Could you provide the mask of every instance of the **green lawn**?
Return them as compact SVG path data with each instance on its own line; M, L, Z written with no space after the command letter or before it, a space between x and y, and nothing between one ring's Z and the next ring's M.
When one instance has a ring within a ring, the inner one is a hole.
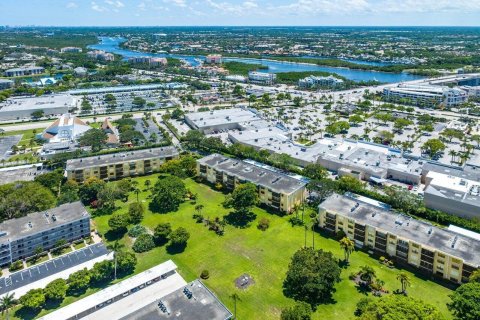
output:
M282 285L290 259L294 252L304 244L304 227L292 227L288 221L288 217L281 217L270 214L260 208L255 208L256 220L250 227L242 229L227 225L223 236L219 236L209 230L202 224L197 224L192 218L195 204L187 202L182 204L178 212L163 214L154 214L148 211L141 223L152 230L160 222L170 222L174 229L181 226L186 228L191 236L185 251L178 254L169 254L163 246L149 252L137 255L138 263L135 273L143 271L166 260L171 259L177 264L179 273L188 281L198 278L202 270L207 269L210 273L210 278L204 281L233 312L233 300L228 297L236 291L242 300L237 303L237 314L239 319L278 319L282 308L292 305L294 301L283 296ZM401 286L396 279L399 270L387 268L363 252L353 252L350 266L342 271L342 280L337 286L337 290L333 297L336 303L319 306L313 319L352 319L356 304L365 295L357 291L353 282L348 279L349 274L356 271L363 265L371 265L375 270L379 278L385 281L385 287L392 292ZM448 319L452 318L446 307L450 290L431 281L419 278L408 272L412 285L408 290L411 296L422 299L438 307ZM185 182L191 191L198 194L197 204L205 205L202 214L207 217L213 218L227 214L228 210L221 206L224 195L189 179ZM339 258L343 258L343 252L340 248L337 241L315 234L315 247L331 251ZM253 277L255 284L243 292L235 288L234 279L246 272ZM150 201L146 198L151 193L144 188L144 182L147 178L154 184L158 175L136 178L142 191L138 197L146 204ZM97 229L103 236L108 230L108 215L93 218ZM265 233L256 228L257 220L266 216L270 221L270 227ZM127 212L128 203L118 202L118 212ZM121 240L127 247L131 247L131 241L126 234ZM62 307L78 298L69 297L62 303ZM130 194L129 202L136 201L136 195ZM308 233L308 244L312 244L312 233ZM99 289L90 290L86 294L90 294ZM44 309L39 315L47 313Z
M46 253L45 255L38 257L39 258L35 261L36 260L31 260L27 261L27 266L30 267L35 264L35 265L49 260L48 256Z
M192 218L195 205L188 202L182 204L178 212L166 214L154 214L148 211L141 223L152 230L159 222L170 222L173 228L184 227L190 232L191 237L185 252L174 255L169 254L163 246L146 253L138 255L140 259L136 272L145 270L167 259L171 259L178 265L180 273L189 281L199 277L202 270L208 269L211 277L205 282L232 311L234 302L228 297L234 292L238 292L242 301L237 304L239 319L278 319L282 308L291 305L293 301L283 296L282 285L290 259L294 252L304 244L304 234L303 227L292 227L288 222L288 217L280 217L270 214L259 208L255 208L256 220L266 217L271 221L270 227L265 233L256 228L256 221L248 228L241 229L230 226L226 227L224 236L218 236L201 224L197 224ZM368 264L375 268L378 277L385 281L387 290L393 291L401 287L395 277L400 272L382 265L364 252L356 252L352 254L350 266L342 272L342 282L338 284L334 298L338 303L319 306L314 319L352 319L356 302L365 295L358 292L353 282L348 279L349 274L356 271L362 266ZM412 285L409 289L411 296L423 299L435 305L449 318L452 318L446 307L450 290L431 281L421 279L408 272ZM191 191L198 194L197 204L205 205L202 214L206 217L221 217L229 212L221 205L224 195L189 179L185 182ZM315 246L332 252L340 258L344 257L337 241L315 234ZM255 284L244 292L235 288L234 279L246 272L254 278ZM98 230L103 234L108 230L108 215L95 218ZM154 183L156 176L137 178L142 188L146 178ZM149 192L144 190L139 198L147 204ZM120 240L128 246L132 245L127 235ZM123 204L119 212L126 212L129 206ZM312 237L311 232L307 238L310 246ZM137 196L131 195L129 201L135 201Z
M84 241L81 242L76 244L75 243L74 248L77 250L85 247L86 245Z

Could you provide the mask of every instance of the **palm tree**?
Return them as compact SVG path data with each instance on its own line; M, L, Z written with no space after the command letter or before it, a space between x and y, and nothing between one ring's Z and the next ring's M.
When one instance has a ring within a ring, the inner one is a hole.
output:
M410 280L407 274L403 272L401 272L401 273L397 275L397 280L399 280L401 284L402 289L402 293L406 294L406 288L410 286L411 285Z
M339 241L340 245L340 246L344 251L345 259L343 260L347 263L349 262L349 258L350 254L354 251L354 242L350 239L348 237L344 237Z
M367 282L368 285L372 285L371 284L376 276L375 270L371 267L367 265L361 267L361 279Z
M234 319L237 319L236 315L237 313L237 301L241 301L241 300L238 294L237 293L233 293L233 294L229 296L234 300Z
M117 241L112 244L108 246L108 250L109 248L114 254L114 280L118 279L117 278L117 253L121 251L124 246L124 245Z
M5 312L6 316L6 320L9 320L9 310L15 303L14 295L15 293L14 292L10 294L9 293L5 294L6 295L1 298L0 299L0 307L2 310L2 316Z
M452 157L451 160L451 162L454 162L454 159L457 154L458 153L454 150L449 150L448 154Z

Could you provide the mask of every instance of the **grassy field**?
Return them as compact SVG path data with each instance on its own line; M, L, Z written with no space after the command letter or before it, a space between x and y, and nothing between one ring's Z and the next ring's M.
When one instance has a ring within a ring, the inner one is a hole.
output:
M250 227L242 229L231 226L226 227L225 235L219 236L202 224L198 224L192 219L195 204L187 203L182 204L178 212L166 214L155 214L148 212L141 223L152 230L159 222L170 222L173 228L184 227L189 231L191 236L187 248L183 253L170 255L163 246L146 253L139 255L138 272L145 270L167 259L171 259L178 265L180 273L189 281L199 277L202 270L209 270L210 278L205 282L220 298L229 307L233 310L233 301L228 297L236 291L242 300L237 305L239 319L278 319L282 308L293 304L292 300L283 296L282 285L290 259L294 252L304 244L304 227L292 227L288 221L288 217L278 217L258 208L254 210L258 220L264 216L271 220L270 228L264 232L257 229L254 221ZM342 282L338 284L334 298L338 303L319 306L314 319L352 319L356 304L364 295L357 290L354 283L347 278L349 274L368 264L374 267L379 278L385 281L387 290L393 291L401 287L396 278L399 270L387 268L363 252L354 252L352 256L350 266L342 272ZM411 296L423 299L435 305L449 318L452 318L446 307L450 290L431 281L421 279L408 272L411 278L412 285L409 289ZM193 192L199 194L197 203L205 206L202 213L205 217L215 218L229 213L221 204L225 196L207 186L198 184L191 180L186 180L187 187ZM315 247L330 251L342 259L343 253L337 241L315 234ZM246 272L254 278L255 284L244 292L235 288L234 279ZM95 218L96 226L102 234L108 230L108 215ZM147 204L149 191L144 190L140 195L140 200ZM147 178L154 183L155 176L137 178L142 187ZM132 245L127 235L120 240L127 246ZM312 244L312 233L307 236L307 246ZM119 212L126 212L128 206L123 205ZM136 200L133 194L129 201Z
M177 264L179 273L188 281L198 278L203 269L210 271L210 278L205 282L233 312L233 301L229 296L237 291L241 300L237 304L237 315L239 319L278 319L282 308L290 306L295 302L283 296L282 285L291 257L295 251L304 245L304 227L292 227L287 218L270 214L260 208L255 208L256 220L248 228L237 228L227 224L224 236L218 236L202 224L198 224L192 219L195 204L187 202L180 206L179 211L166 214L155 214L148 211L141 223L151 230L160 222L170 222L173 228L185 227L191 235L188 245L184 252L177 254L169 254L165 247L159 247L149 252L137 255L138 259L136 273L143 271L166 260L171 259ZM342 271L342 278L333 297L336 303L319 306L312 319L352 319L356 304L365 295L359 292L352 281L347 278L349 274L357 271L362 265L371 265L375 270L379 279L385 280L385 287L392 292L401 287L396 277L400 270L387 268L363 252L353 252L350 266ZM407 271L411 279L412 286L408 289L411 296L422 299L438 307L448 320L452 318L446 307L450 290L429 280L419 278ZM216 218L229 213L221 204L225 195L187 178L186 184L191 191L198 194L197 204L205 205L202 213L205 217ZM340 258L344 257L337 241L315 233L315 247L330 251ZM245 272L253 277L255 284L244 291L235 288L234 280ZM142 191L138 198L147 205L150 192L144 188L144 182L148 179L154 184L158 175L136 178ZM95 226L101 234L107 234L109 216L99 216L94 218ZM257 220L266 216L270 221L270 228L264 232L257 229ZM128 207L126 203L118 202L118 212L126 212ZM133 244L126 234L120 241L129 247ZM312 245L312 232L307 236L307 245ZM69 297L61 305L70 303L77 298ZM130 194L129 202L136 201L136 195ZM87 295L95 291L89 290ZM45 310L39 314L46 314Z

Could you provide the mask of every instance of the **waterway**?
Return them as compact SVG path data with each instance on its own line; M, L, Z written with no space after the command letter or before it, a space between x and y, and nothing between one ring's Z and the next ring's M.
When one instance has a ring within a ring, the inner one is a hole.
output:
M423 77L406 73L393 73L364 70L359 70L336 67L321 66L313 64L295 63L270 60L266 59L245 58L225 57L224 61L234 61L253 64L259 64L268 67L268 72L274 73L291 72L297 72L320 71L334 73L354 81L368 81L375 80L384 83L390 83L408 81L424 78ZM159 57L170 57L184 60L193 66L198 66L201 61L206 57L200 56L159 53L149 53L130 50L120 48L120 45L125 39L118 37L100 37L100 43L88 46L91 49L101 50L120 55L125 59L132 57L144 56Z

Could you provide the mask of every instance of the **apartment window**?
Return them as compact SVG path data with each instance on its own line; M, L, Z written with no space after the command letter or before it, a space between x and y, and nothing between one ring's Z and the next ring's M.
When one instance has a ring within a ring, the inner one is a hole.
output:
M451 268L455 270L459 270L459 267L456 265L452 265Z

